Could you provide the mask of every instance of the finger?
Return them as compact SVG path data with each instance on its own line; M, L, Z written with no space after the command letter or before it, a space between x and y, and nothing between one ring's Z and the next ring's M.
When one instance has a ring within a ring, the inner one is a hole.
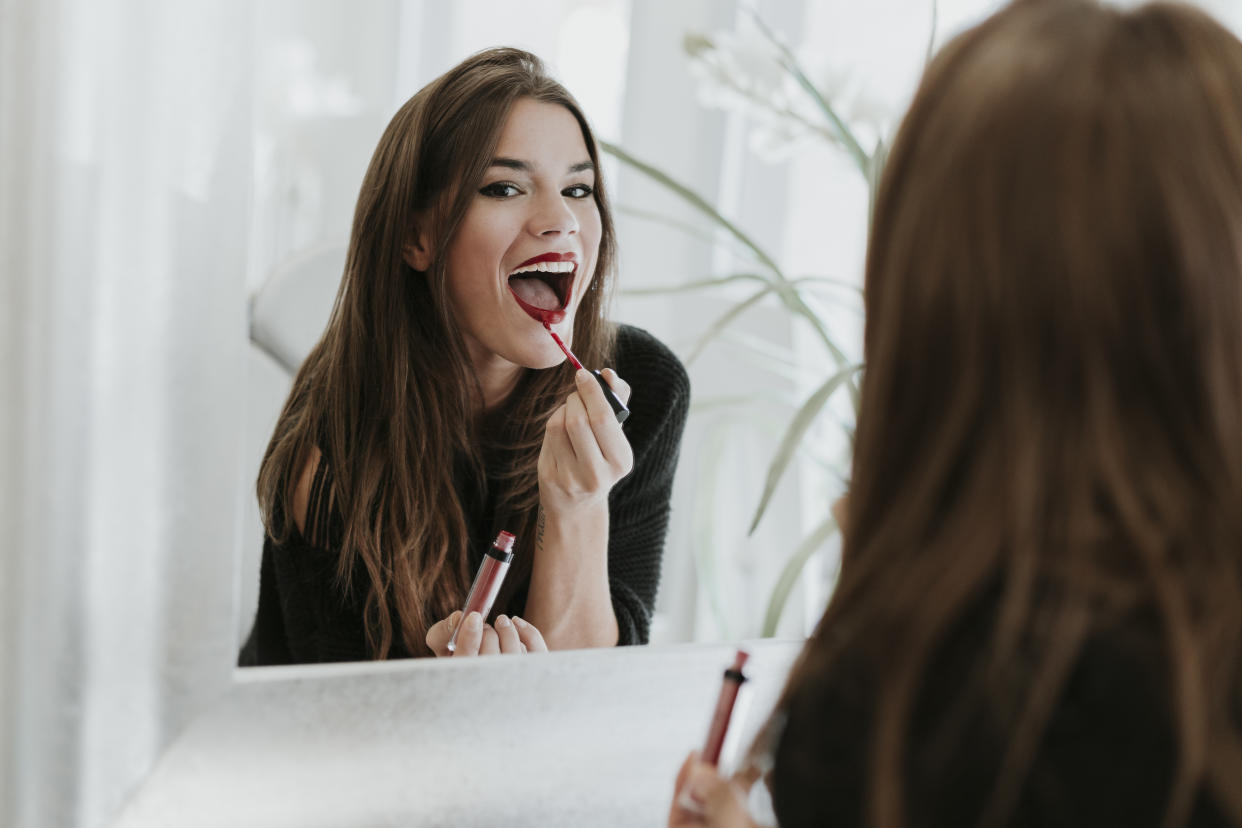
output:
M500 652L506 654L519 654L523 652L521 641L515 626L504 614L497 616L494 625L494 629L498 640Z
M680 794L685 786L692 768L698 760L699 755L698 751L691 751L683 762L677 774L675 785L675 793Z
M721 828L751 828L754 824L749 816L744 792L732 780L720 777L713 769L701 763L692 772L688 785L688 789L695 800L701 803L707 824Z
M628 406L632 393L632 387L624 380L611 368L605 368L601 372L611 388L622 403Z
M479 651L479 655L495 655L500 653L499 642L497 634L494 628L487 624L483 630L481 643Z
M448 643L451 639L454 630L460 621L462 612L456 611L448 617L438 622L429 628L424 640L428 647L436 656L445 656L450 654L447 648Z
M575 382L578 393L581 397L594 430L598 431L607 424L620 432L621 426L616 420L616 415L606 397L603 389L595 376L586 370L582 370L575 373Z
M534 625L519 617L514 617L512 620L521 641L525 646L528 652L547 652L548 648L542 634Z
M595 490L598 486L598 478L605 464L596 436L594 424L583 399L581 392L570 395L565 404L565 433L572 448L575 478L579 485L588 490Z
M721 828L754 828L755 824L746 806L746 793L731 780L723 780L719 778L709 785L703 796L703 813L709 825Z
M471 612L462 623L461 629L457 636L455 649L453 653L454 657L479 655L483 640L484 626L481 615L477 612Z
M575 376L579 393L586 415L591 434L589 445L580 445L579 440L586 444L587 436L572 428L572 418L577 412L567 400L567 430L580 458L588 450L592 459L597 456L603 459L609 470L608 481L612 482L630 472L633 463L632 450L623 430L614 415L593 375L583 371Z
M695 825L705 824L703 818L702 804L691 797L688 785L693 770L699 763L699 756L697 751L692 751L683 762L677 774L673 797L670 806L668 823L670 827L674 826Z

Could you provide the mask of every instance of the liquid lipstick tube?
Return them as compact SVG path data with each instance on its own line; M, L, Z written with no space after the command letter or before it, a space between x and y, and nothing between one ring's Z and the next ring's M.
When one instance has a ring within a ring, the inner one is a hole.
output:
M468 595L462 612L462 616L447 646L448 652L455 652L457 636L464 625L465 618L472 612L478 612L486 620L510 565L513 555L512 550L516 536L506 531L501 531L492 545L485 554Z
M713 766L717 765L736 699L741 685L746 679L742 669L748 658L748 653L738 649L733 665L724 672L722 687L708 732L704 747L701 753L701 760Z

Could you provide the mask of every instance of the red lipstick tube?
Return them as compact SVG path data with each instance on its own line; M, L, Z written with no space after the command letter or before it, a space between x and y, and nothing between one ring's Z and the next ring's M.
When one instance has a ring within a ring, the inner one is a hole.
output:
M723 683L701 756L701 760L713 766L717 765L740 686L747 678L741 671L748 658L748 653L738 649L733 665L724 672Z
M485 554L468 595L462 612L462 616L447 646L449 652L455 651L457 637L468 614L477 611L486 620L510 565L513 556L512 549L516 537L509 532L501 531L492 545Z

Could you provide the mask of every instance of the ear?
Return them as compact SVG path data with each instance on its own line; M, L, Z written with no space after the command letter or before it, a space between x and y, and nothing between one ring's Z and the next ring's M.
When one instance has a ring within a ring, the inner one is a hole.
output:
M403 247L403 258L408 265L415 270L421 272L429 269L432 261L432 251L424 232L420 229L415 228L412 237Z

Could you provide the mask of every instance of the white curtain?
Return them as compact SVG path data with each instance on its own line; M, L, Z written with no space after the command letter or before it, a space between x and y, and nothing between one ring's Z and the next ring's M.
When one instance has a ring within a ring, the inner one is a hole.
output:
M245 280L249 230L251 13L245 0L4 0L0 20L0 245L3 257L0 305L0 504L4 549L0 564L0 746L0 824L17 828L106 824L174 733L227 685L233 650L232 622L246 339Z

